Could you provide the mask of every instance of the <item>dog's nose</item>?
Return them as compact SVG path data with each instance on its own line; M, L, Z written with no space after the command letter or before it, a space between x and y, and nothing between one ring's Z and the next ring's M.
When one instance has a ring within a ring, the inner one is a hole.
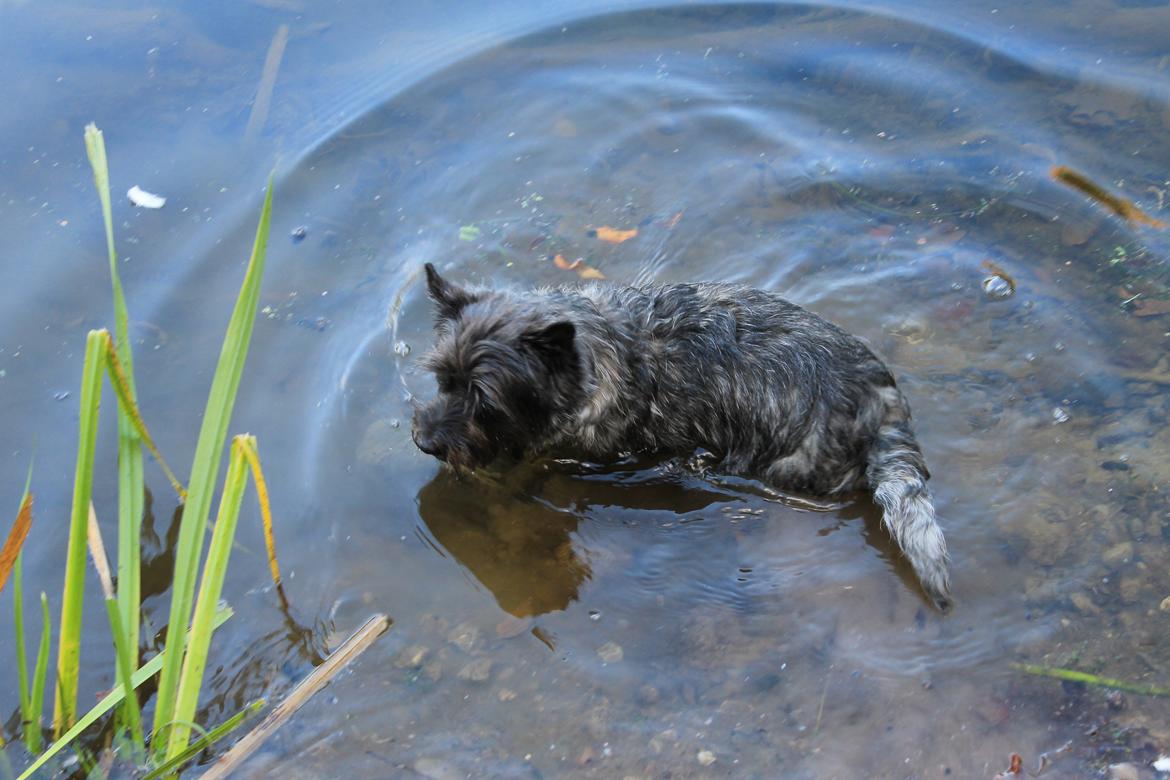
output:
M446 448L438 437L429 436L416 429L412 431L412 437L416 445L422 452L440 459L444 459L446 452Z

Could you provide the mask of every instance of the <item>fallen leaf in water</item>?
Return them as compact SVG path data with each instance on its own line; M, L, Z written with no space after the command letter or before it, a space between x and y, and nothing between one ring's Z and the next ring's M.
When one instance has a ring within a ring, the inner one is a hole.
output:
M563 255L558 254L553 259L554 265L563 270L567 270L576 271L581 278L586 280L593 279L601 280L606 278L603 273L596 269L585 264L583 258L578 258L570 262L565 259Z
M1144 317L1163 315L1170 312L1170 300L1162 299L1155 299L1139 298L1133 302L1133 312L1135 316Z
M2 590L24 542L28 534L32 520L32 495L28 492L23 500L12 528L4 545L0 550L0 590Z
M1055 166L1050 171L1051 177L1082 192L1127 221L1145 224L1162 229L1167 227L1166 223L1148 215L1132 202L1119 196L1114 195L1081 173L1066 166Z
M128 190L127 195L130 201L136 206L151 209L158 209L163 207L166 202L166 198L146 191L135 185Z
M1013 776L1018 776L1023 774L1023 766L1022 757L1017 753L1012 753L1010 757L1009 769L999 773L995 776L995 780L1006 780Z
M622 243L635 237L638 233L637 229L622 230L604 226L590 232L590 235L604 241L611 243Z

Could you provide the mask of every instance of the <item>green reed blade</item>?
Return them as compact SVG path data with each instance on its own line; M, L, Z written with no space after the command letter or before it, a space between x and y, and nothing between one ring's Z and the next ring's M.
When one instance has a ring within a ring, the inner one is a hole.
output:
M132 393L128 378L114 342L107 331L105 352L107 375L119 402L119 412L124 415L141 440L154 456L181 500L185 500L186 492L162 456L148 430Z
M145 743L139 706L132 681L133 666L131 653L136 652L137 648L132 651L126 644L127 639L121 621L119 605L116 599L106 599L106 607L114 643L118 676L122 683L124 696L122 702L122 719L130 732L132 743L139 755L145 752Z
M12 571L13 593L13 610L14 636L16 644L16 655L19 689L20 709L22 721L26 723L30 722L31 699L24 632L23 607L22 557L18 554Z
M144 743L139 706L131 684L132 663L131 654L120 618L119 608L115 595L107 556L95 510L91 502L89 508L87 526L88 543L91 556L103 592L114 645L117 677L123 686L124 696L120 709L120 725L124 725L130 732L135 758L144 755Z
M100 408L102 359L107 333L101 330L88 332L81 391L78 445L59 634L57 678L53 727L55 736L72 725L75 719L80 655L80 635L86 564L87 522L92 486L95 443Z
M16 780L25 780L30 777L54 756L80 736L83 732L120 703L124 695L124 688L116 686L88 712L77 720L76 724L60 737L19 776ZM164 664L166 649L148 661L132 674L131 679L132 687L136 689L160 671ZM232 608L221 605L214 616L213 629L217 629L233 615Z
M25 728L26 743L31 753L36 754L40 752L42 744L41 720L43 708L45 687L48 673L51 633L51 619L47 596L42 591L41 601L42 630L33 679L30 707Z
M202 684L211 636L211 619L219 600L237 526L239 514L248 477L248 460L243 449L256 440L249 435L240 435L233 440L227 473L198 595L173 716L173 725L167 737L166 759L172 759L184 751L187 746Z
M134 664L137 665L140 625L141 586L140 581L140 533L144 511L145 491L140 436L120 403L118 413L118 599L127 643L134 654ZM108 167L103 135L91 122L85 129L85 144L101 206L108 254L114 306L115 341L123 366L130 399L137 402L132 353L128 330L129 317L117 268L117 258L114 241Z
M18 544L12 569L13 591L13 614L17 661L21 718L23 722L28 723L30 719L31 703L24 632L23 607L23 584L22 579L23 555ZM27 512L27 524L31 526L31 486L32 464L30 465L18 512L18 520L15 526L21 525L20 518Z
M160 679L153 732L156 737L161 726L174 720L174 710L186 634L184 630L190 619L202 544L233 407L248 350L256 312L265 261L271 209L272 181L270 177L248 268L227 330L206 406L188 483L188 496L183 508L176 554L166 646L168 650ZM155 739L156 757L163 752L162 741Z
M250 703L242 710L214 729L207 733L176 756L168 760L147 774L142 780L151 780L168 775L209 747L223 738L243 724L248 718L266 706L266 700L260 698Z

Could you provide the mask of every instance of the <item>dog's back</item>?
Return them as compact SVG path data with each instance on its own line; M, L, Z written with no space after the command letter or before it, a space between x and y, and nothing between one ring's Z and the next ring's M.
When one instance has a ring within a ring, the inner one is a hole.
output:
M883 509L885 524L910 560L927 591L941 607L948 603L947 553L926 485L928 472L910 425L910 411L887 368L861 341L814 314L771 293L735 285L699 284L629 287L594 285L528 291L464 290L445 281L427 265L428 287L438 307L440 340L427 360L440 382L440 397L416 411L413 437L420 448L458 466L484 465L501 452L518 453L564 444L598 457L639 450L688 452L700 447L719 454L726 471L762 477L780 488L825 495L869 487Z

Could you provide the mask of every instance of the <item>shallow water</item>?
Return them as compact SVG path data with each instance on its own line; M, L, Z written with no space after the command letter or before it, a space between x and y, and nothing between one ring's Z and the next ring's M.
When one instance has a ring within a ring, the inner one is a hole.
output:
M91 117L106 130L116 193L136 183L171 199L156 213L115 206L145 412L171 461L189 451L270 164L278 170L271 262L234 428L257 433L274 496L280 559L291 575L287 614L267 587L258 522L247 518L225 593L239 614L217 636L204 722L216 723L259 694L278 699L373 611L391 615L394 628L249 762L246 776L473 777L992 777L1018 751L1029 769L1050 751L1049 777L1088 777L1114 761L1145 765L1170 746L1164 702L1028 677L1009 665L1036 662L1170 687L1164 599L1170 594L1170 433L1170 315L1153 314L1169 280L1166 232L1128 225L1048 175L1052 165L1069 165L1163 219L1170 166L1170 8L1138 2L913 8L895 2L860 6L695 5L638 10L627 4L401 8L333 6L281 1L210 10L189 4L94 13L77 6L0 5L0 41L23 78L0 85L0 99L22 111L0 114L0 215L9 283L0 292L0 420L7 435L0 498L15 508L30 452L37 456L38 522L28 546L26 590L58 593L83 332L109 321L100 229L79 133ZM945 616L928 609L866 498L835 504L792 498L677 458L598 464L548 459L459 480L412 446L409 399L435 391L416 360L432 341L420 270L430 260L456 280L523 286L574 281L553 256L582 260L614 282L730 279L776 290L863 337L889 362L911 402L953 558L957 609ZM165 620L166 532L175 504L155 471L147 617ZM268 41L282 22L291 31L266 123L251 144L242 141ZM110 687L104 620L94 611L87 629L88 691ZM590 235L599 226L639 230L635 239L612 245ZM995 272L1015 286L1009 297L987 295L983 282ZM112 488L97 492L98 515L113 520ZM15 675L0 678L0 702L16 702Z

